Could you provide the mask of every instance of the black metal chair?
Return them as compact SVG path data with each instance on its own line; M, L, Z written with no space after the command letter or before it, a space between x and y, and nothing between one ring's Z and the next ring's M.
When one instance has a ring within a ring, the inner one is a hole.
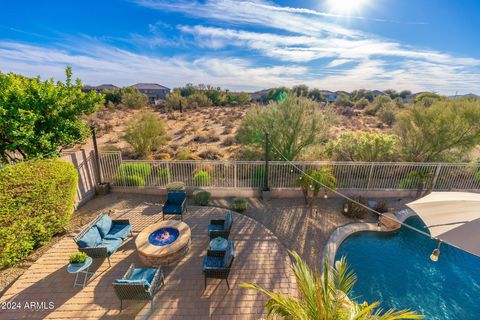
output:
M120 312L123 308L123 300L145 300L150 301L152 311L155 295L163 284L164 286L164 276L161 267L155 268L135 268L133 263L122 278L116 280L112 283L114 290L120 301Z
M234 257L234 242L230 240L224 255L207 255L204 259L203 265L204 281L204 287L206 290L207 282L207 278L211 278L222 279L226 280L227 286L229 290L230 288L228 278L233 263Z
M209 225L208 228L208 234L211 240L212 239L217 237L221 237L227 239L228 239L233 223L233 214L230 210L227 214L225 219L211 220Z

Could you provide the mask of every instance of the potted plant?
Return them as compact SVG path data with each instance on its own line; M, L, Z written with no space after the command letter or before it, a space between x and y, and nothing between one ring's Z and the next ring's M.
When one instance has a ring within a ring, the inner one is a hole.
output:
M99 195L105 195L109 194L110 190L110 183L108 182L102 182L97 184L96 184L95 188L96 190L96 194Z
M69 263L73 265L79 265L84 263L89 257L86 253L82 252L76 252L69 255Z

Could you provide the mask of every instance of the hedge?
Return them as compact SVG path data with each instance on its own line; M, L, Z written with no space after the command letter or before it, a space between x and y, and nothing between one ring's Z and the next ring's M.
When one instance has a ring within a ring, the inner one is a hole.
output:
M0 169L0 268L12 266L24 259L33 250L44 244L48 243L52 236L62 231L69 221L73 212L75 196L78 179L78 174L72 164L57 158L56 160L39 160L1 166Z

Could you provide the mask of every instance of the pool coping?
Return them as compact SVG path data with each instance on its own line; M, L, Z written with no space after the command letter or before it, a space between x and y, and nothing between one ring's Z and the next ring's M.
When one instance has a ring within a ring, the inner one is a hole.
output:
M323 251L323 262L319 269L323 270L324 262L327 261L329 267L333 266L335 261L335 257L338 249L345 239L352 235L352 234L364 231L389 232L396 231L382 227L379 223L365 222L355 222L340 227L334 230L334 232L330 235L326 244ZM403 222L407 219L417 214L411 209L404 209L393 213L399 222Z

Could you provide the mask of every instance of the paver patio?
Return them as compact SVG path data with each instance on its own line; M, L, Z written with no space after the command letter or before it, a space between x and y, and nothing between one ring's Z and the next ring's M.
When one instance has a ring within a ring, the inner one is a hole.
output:
M201 267L209 241L206 230L210 219L219 219L225 216L226 210L212 207L191 207L183 220L190 226L192 233L192 244L190 252L176 265L164 268L165 284L157 294L153 313L150 313L150 304L145 302L127 301L124 305L124 310L120 313L118 300L112 288L112 282L123 275L131 263L140 264L135 248L134 238L129 238L111 258L112 266L108 268L108 262L99 260L93 262L96 273L85 288L73 287L74 275L66 273L67 255L78 250L70 236L57 243L24 273L0 299L0 301L21 302L21 308L16 310L0 310L0 319L18 319L22 318L37 319L76 319L121 318L128 319L139 318L162 319L258 319L264 315L265 296L254 291L239 287L240 282L251 282L286 293L295 294L296 288L295 279L289 267L290 260L286 250L275 236L261 224L246 216L234 213L234 224L230 238L235 241L235 259L229 279L231 290L227 288L225 281L209 279L207 288L204 292L204 282ZM158 204L144 201L138 202L133 201L124 204L114 214L114 218L129 218L135 235L147 226L162 219L161 209ZM33 310L25 308L25 302L44 303L44 308ZM48 309L50 301L54 304L54 308Z

